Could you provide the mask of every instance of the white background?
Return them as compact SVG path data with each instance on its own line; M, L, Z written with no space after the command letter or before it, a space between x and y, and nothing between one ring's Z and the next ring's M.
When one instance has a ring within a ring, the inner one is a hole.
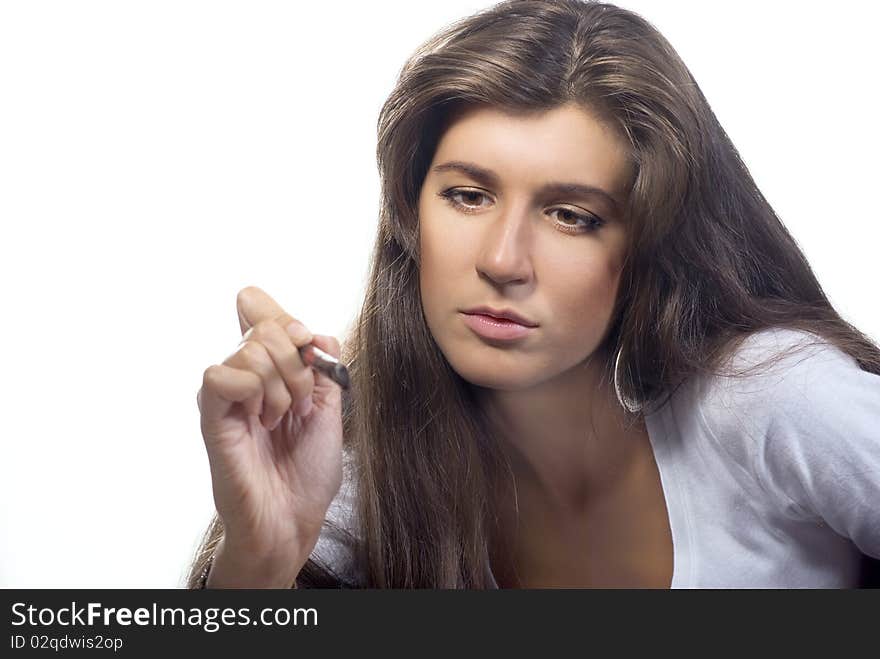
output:
M378 210L375 131L378 112L407 56L441 26L491 4L480 2L347 2L337 3L152 1L137 2L3 2L0 7L0 279L3 289L0 455L0 587L177 587L214 507L195 399L205 367L223 361L240 340L234 296L246 284L261 286L316 333L343 335L362 298ZM880 338L880 316L875 291L878 230L877 11L867 2L665 2L621 1L656 25L682 56L766 196L805 251L829 297L843 316L876 340Z

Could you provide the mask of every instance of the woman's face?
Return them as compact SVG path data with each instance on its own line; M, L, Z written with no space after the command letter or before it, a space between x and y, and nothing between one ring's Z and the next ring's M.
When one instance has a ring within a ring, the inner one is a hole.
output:
M602 342L610 322L624 256L626 232L623 204L631 172L622 140L581 108L569 104L537 116L512 116L491 108L472 108L455 119L441 138L419 196L420 282L423 310L431 333L454 370L471 384L501 390L523 390L559 376L588 358ZM462 312L481 305L514 311L535 325L517 339L486 338L468 324L475 320ZM596 188L609 194L579 190L557 184L573 184Z

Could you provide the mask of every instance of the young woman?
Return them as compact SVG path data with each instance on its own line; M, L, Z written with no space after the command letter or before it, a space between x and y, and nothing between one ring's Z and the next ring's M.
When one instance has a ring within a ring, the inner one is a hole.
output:
M689 72L668 42L645 19L612 5L574 0L504 2L452 25L425 44L407 63L380 114L377 155L384 191L366 302L342 348L333 338L313 334L257 287L237 296L244 341L228 359L207 369L198 399L218 510L189 572L188 587L854 587L864 583L863 565L880 556L880 349L834 311L798 247L763 197ZM345 390L304 364L296 349L311 342L349 364L351 387Z

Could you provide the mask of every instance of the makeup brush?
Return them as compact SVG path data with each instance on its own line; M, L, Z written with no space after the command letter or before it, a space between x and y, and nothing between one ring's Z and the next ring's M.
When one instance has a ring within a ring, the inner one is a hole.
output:
M304 363L316 369L337 383L344 389L348 389L350 382L347 368L334 357L311 343L299 348L299 353L302 358Z

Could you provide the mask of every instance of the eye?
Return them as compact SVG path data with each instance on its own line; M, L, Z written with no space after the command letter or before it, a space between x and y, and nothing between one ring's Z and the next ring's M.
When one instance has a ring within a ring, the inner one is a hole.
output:
M605 224L604 220L590 213L580 213L571 209L558 207L550 210L550 214L558 213L558 220L556 224L562 232L575 234L595 232ZM451 206L464 213L476 213L484 207L479 201L488 198L487 194L479 190L456 188L451 188L438 193L440 197L446 200Z
M479 190L459 189L453 188L437 193L454 207L465 212L474 212L480 209L480 205L474 203L480 199L484 199L488 196ZM456 197L463 197L467 202L458 201Z
M579 233L596 231L606 223L599 217L589 213L578 213L569 209L561 208L551 209L551 213L559 213L561 218L565 218L559 226L565 227L561 230L573 233ZM572 220L575 224L569 224Z

